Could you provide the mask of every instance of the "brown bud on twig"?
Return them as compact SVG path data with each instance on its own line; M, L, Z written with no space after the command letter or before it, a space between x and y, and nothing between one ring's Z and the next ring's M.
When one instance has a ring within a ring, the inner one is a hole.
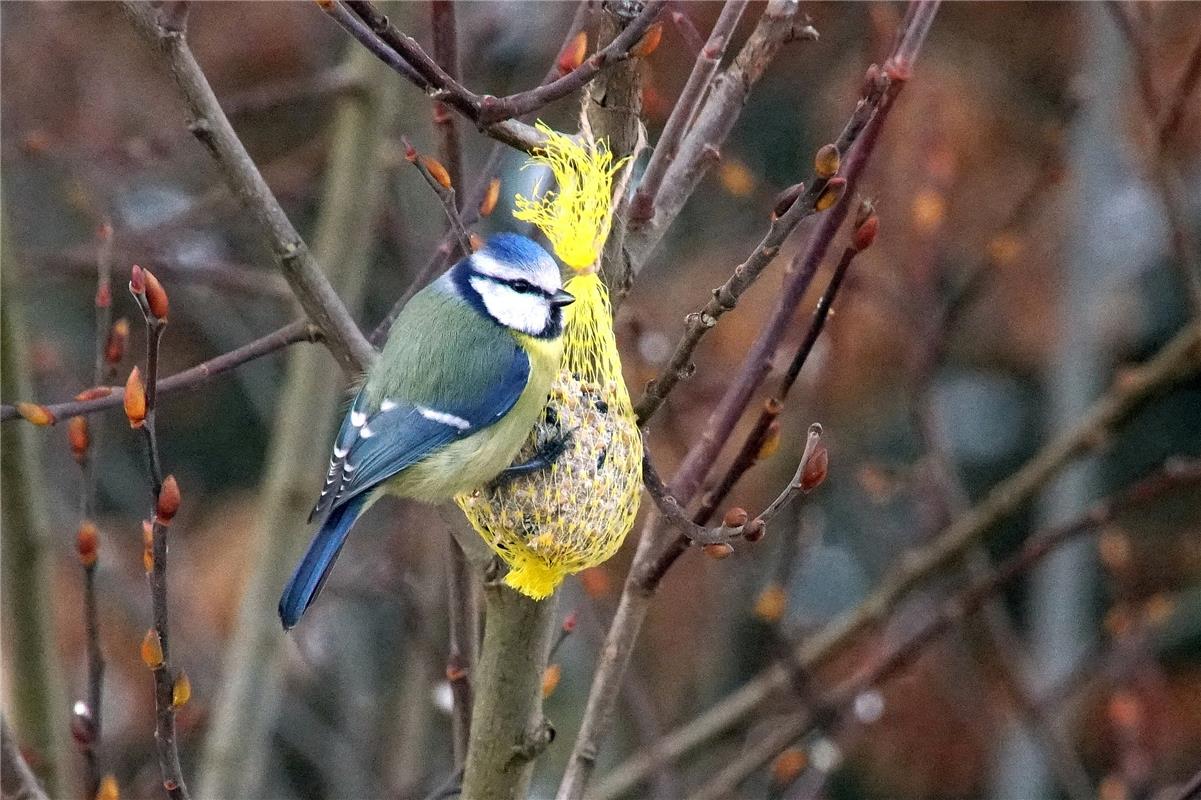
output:
M484 240L476 233L473 232L469 234L468 240L473 252L480 250L484 244Z
M543 675L542 684L542 695L544 699L550 696L558 686L561 678L561 667L557 664L551 664L546 667Z
M151 313L157 320L164 320L168 317L169 307L168 296L158 279L148 270L143 269L147 302Z
M568 634L572 633L577 625L578 617L578 613L574 611L565 616L562 626L562 630L564 634Z
M101 309L107 308L111 306L112 298L111 287L107 283L99 285L95 294L94 303L95 307Z
M782 752L774 761L771 769L772 783L777 787L786 787L792 784L808 764L807 756L801 748L791 747Z
M181 707L187 703L191 696L191 687L190 680L186 673L181 670L173 683L172 690L172 707L177 708Z
M147 404L145 388L140 375L139 369L136 365L132 370L126 382L123 401L125 413L132 429L137 429L143 425L147 411Z
M129 283L129 290L135 295L144 295L146 290L145 278L143 269L139 265L135 264L131 267L131 277Z
M99 543L97 526L91 520L83 520L80 525L77 532L77 552L81 563L86 569L94 566L98 557Z
M846 182L845 178L839 177L834 177L828 181L826 186L815 205L815 209L820 212L830 208L841 199L846 187Z
M565 45L557 60L557 68L560 74L564 75L576 69L582 64L587 51L588 39L586 31L581 30Z
M106 774L102 779L96 795L95 800L120 800L119 793L119 786L117 780L113 774Z
M706 555L716 560L722 560L733 554L734 549L729 543L713 543L704 545L703 550Z
M826 144L819 149L815 156L814 169L819 178L831 178L838 172L841 162L841 156L837 147L833 144Z
M114 323L109 332L105 348L105 360L108 365L115 366L123 359L129 337L130 327L128 319L120 318Z
M152 669L156 669L162 666L165 660L160 636L156 629L151 628L147 632L141 644L140 651L141 657L145 665Z
M421 156L421 163L437 183L447 189L453 188L450 176L444 165L435 158L428 156Z
M749 542L756 542L762 539L766 532L766 525L762 519L758 517L749 521L744 527L742 533L743 539Z
M663 30L663 22L656 22L648 27L646 32L639 41L630 51L631 57L645 58L655 51L659 45L661 41Z
M747 520L749 519L749 515L746 510L740 507L732 507L726 513L723 518L723 526L727 528L739 528L746 524Z
M787 603L787 598L784 590L779 584L773 583L762 591L756 600L754 607L754 613L757 618L765 622L772 623L778 622L783 616Z
M68 440L74 459L82 465L86 459L90 443L89 427L86 417L80 416L73 416L68 423Z
M85 390L77 394L74 398L77 401L88 401L108 396L112 394L112 387L104 386L96 386Z
M501 183L500 178L496 177L491 179L479 206L479 213L481 217L487 217L491 215L497 204L499 198Z
M177 481L172 474L164 478L158 497L155 510L157 523L168 525L177 512L181 501L181 496Z
M800 487L806 493L811 491L822 483L826 478L828 471L828 450L824 445L818 444L807 461L803 470Z
M879 224L878 216L873 212L865 218L862 222L858 223L852 238L852 247L857 251L861 252L869 248L873 243L878 232Z
M40 404L25 402L17 402L15 406L17 413L28 422L37 426L42 426L53 425L57 421L55 415L46 407Z
M774 219L784 216L792 206L796 200L804 191L805 187L804 183L797 183L787 188L778 194L774 202L772 216Z

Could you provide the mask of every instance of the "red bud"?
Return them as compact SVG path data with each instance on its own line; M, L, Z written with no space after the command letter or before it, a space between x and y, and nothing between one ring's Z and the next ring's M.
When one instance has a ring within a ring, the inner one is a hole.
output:
M132 428L139 428L143 425L147 411L147 405L145 389L138 367L134 366L126 382L123 402L126 415Z
M156 504L156 520L161 524L165 525L169 524L177 512L181 502L181 494L176 480L173 475L168 475L163 481Z
M828 450L824 445L818 444L805 464L801 480L801 489L805 492L809 492L821 484L826 478L828 471Z

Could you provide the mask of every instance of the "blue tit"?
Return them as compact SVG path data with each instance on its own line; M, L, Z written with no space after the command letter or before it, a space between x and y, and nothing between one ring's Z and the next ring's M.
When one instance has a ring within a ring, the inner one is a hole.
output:
M378 362L371 367L337 434L325 483L310 519L321 519L321 526L282 595L278 611L285 630L293 627L318 595L356 519L385 492L434 504L488 484L510 465L539 418L561 363L562 309L575 299L562 289L558 264L541 246L519 234L498 234L413 297L395 320Z

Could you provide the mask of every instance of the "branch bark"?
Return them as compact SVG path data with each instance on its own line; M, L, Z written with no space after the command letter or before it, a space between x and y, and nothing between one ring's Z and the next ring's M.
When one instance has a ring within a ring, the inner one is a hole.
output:
M485 614L484 637L475 683L475 700L461 796L475 800L519 800L526 797L534 760L553 737L553 731L542 717L542 678L546 665L555 617L555 597L536 602L497 582L485 586Z
M258 224L265 239L270 243L277 262L309 318L322 332L325 344L348 375L357 375L373 362L376 353L361 332L325 276L318 262L289 220L229 122L190 48L182 31L168 29L160 25L149 5L131 0L123 0L123 5L140 33L163 54L184 100L189 117L188 127L213 157L233 192Z

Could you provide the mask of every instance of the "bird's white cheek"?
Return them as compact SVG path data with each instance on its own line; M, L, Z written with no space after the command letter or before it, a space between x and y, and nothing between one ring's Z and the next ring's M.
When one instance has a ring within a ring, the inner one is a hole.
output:
M508 287L486 279L473 278L471 282L473 287L480 295L489 314L501 324L531 335L541 334L550 324L550 307L544 298L533 294L517 292Z

